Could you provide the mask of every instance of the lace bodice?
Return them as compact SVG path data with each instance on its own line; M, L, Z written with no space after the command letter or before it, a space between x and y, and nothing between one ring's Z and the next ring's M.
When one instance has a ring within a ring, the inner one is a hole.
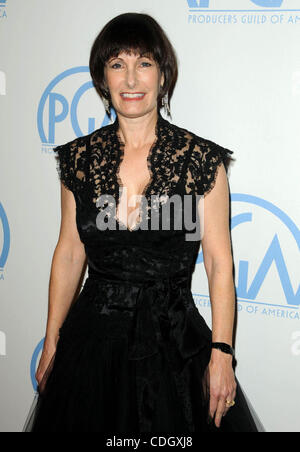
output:
M223 161L227 171L229 161L233 152L207 139L200 137L185 129L171 123L159 114L156 126L156 139L149 151L147 163L151 178L141 194L147 202L146 211L146 218L149 218L150 200L152 196L151 208L158 209L165 201L166 197L170 197L177 192L179 185L185 194L201 195L205 196L214 188L218 169ZM73 140L54 149L57 154L57 169L61 180L67 188L73 192L76 199L80 198L84 192L89 194L89 199L99 211L110 205L112 208L114 199L117 208L121 196L123 187L119 174L120 166L124 157L124 145L118 133L119 124L117 117L114 123L101 128L88 135ZM103 204L99 204L100 195L106 199ZM111 216L118 221L114 210Z

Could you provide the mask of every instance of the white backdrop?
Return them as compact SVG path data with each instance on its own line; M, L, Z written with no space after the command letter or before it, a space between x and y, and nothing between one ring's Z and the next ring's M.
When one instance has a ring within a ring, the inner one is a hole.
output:
M300 289L299 285L300 209L299 197L300 139L299 124L300 98L300 5L298 0L112 0L32 0L22 1L0 1L0 121L1 171L0 188L0 432L20 432L34 395L34 375L46 326L50 269L60 225L60 189L52 147L93 131L104 123L104 109L92 86L88 68L89 52L95 37L108 20L123 12L141 12L151 14L165 29L177 52L179 63L179 78L171 106L173 122L234 151L235 162L229 171L232 217L232 237L239 312L237 335L238 379L268 432L299 432L300 376ZM210 325L208 286L201 252L193 279L193 292L200 311Z

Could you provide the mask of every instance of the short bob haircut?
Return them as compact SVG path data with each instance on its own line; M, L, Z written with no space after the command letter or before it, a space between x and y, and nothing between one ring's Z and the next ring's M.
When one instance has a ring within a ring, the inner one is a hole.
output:
M94 42L91 50L89 66L91 75L95 88L100 96L108 100L111 107L111 99L109 93L106 89L104 70L107 61L112 57L116 57L123 51L129 54L133 54L141 56L150 56L158 65L165 78L164 84L159 93L157 101L158 111L162 108L162 99L168 93L169 108L171 99L178 77L178 65L175 51L164 31L154 18L146 14L136 13L125 13L114 18L109 22L105 26L96 38Z

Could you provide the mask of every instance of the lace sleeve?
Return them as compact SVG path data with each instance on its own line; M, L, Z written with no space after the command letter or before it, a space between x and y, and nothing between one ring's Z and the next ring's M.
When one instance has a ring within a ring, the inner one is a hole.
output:
M206 196L207 194L211 192L215 185L218 172L218 170L223 162L226 172L228 171L229 163L233 158L231 157L232 151L221 146L209 140L205 140L205 142L195 146L192 154L189 171L190 173L189 179L194 182L188 187L195 190L197 194Z
M224 165L227 173L229 164L232 159L231 154L233 154L233 151L227 149L213 142L209 141L207 143L207 147L202 155L201 167L202 171L202 181L203 191L204 197L214 188L217 176L218 170L222 162Z
M75 184L74 183L74 164L75 154L76 150L74 144L72 147L71 143L67 143L56 147L52 150L57 154L55 154L56 162L56 168L60 179L66 188L70 190L70 191L74 191Z

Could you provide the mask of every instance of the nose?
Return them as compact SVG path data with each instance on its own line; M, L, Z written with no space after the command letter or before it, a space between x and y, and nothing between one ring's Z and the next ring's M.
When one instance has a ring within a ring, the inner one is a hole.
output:
M134 67L128 67L127 73L126 74L126 78L127 86L131 89L135 88L137 84L137 76L136 71Z

